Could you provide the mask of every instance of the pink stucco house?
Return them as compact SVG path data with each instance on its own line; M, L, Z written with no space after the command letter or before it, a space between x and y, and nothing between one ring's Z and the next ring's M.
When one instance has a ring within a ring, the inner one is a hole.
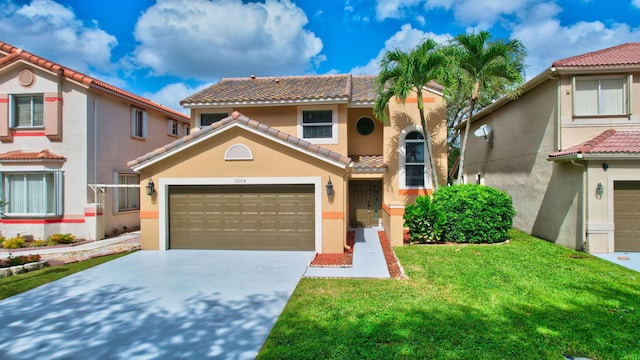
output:
M53 233L70 233L79 238L95 239L139 228L139 190L140 176L126 165L133 156L150 150L188 133L190 117L171 109L11 45L0 41L0 198L8 203L3 210L0 219L0 235L7 237L23 234L42 239ZM112 185L132 185L118 188Z

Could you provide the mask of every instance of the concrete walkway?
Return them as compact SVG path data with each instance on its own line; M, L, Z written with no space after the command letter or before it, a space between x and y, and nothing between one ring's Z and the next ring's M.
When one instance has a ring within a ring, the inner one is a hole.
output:
M390 276L378 235L379 228L359 228L355 230L355 236L352 267L308 267L303 277L342 278L390 278Z
M635 271L640 272L640 252L614 252L616 253L604 254L592 254L595 256L602 259L606 260Z

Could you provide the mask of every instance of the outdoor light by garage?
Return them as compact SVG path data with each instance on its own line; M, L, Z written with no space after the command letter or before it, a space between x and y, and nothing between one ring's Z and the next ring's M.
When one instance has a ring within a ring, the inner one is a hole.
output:
M334 190L333 185L329 177L329 180L327 184L326 185L326 191L328 196L330 196L334 195Z
M152 196L155 192L155 189L154 184L151 178L148 179L148 183L146 186L146 193L148 196Z

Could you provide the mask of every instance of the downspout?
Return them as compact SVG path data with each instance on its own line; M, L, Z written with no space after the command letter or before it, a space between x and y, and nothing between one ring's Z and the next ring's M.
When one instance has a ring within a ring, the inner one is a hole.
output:
M582 187L583 185L581 197L582 209L581 213L582 221L581 221L583 229L582 230L582 251L589 253L589 248L588 235L586 230L587 224L587 210L588 206L587 188L588 185L587 180L587 168L584 163L581 164L576 162L575 158L574 160L571 160L571 164L583 168L582 179Z

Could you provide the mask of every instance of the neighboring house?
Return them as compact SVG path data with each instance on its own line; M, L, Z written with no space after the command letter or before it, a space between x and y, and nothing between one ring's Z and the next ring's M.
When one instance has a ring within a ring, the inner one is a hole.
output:
M525 84L521 95L516 100L502 99L484 109L473 118L472 132L477 132L477 136L470 136L464 170L465 182L476 182L506 190L513 198L517 214L513 225L540 237L568 247L595 253L608 253L622 251L640 251L640 43L628 43L598 51L555 61L551 67ZM493 130L486 142L482 133L489 132L486 124Z
M188 136L131 161L130 166L141 173L142 187L151 179L157 192L152 196L143 196L141 207L142 247L148 249L187 248L311 250L324 253L341 253L345 249L348 227L383 226L393 245L403 244L403 216L405 204L415 202L416 195L431 193L432 185L425 159L415 95L403 104L393 100L389 106L389 125L382 124L373 115L375 76L325 75L322 76L256 77L225 79L183 100L181 104L191 110L192 127L199 128ZM440 183L444 183L446 176L446 128L445 109L440 87L435 84L424 93L426 111L434 141Z
M115 184L137 186L140 182L139 175L127 166L127 161L136 154L143 153L185 134L189 127L188 116L13 46L0 42L0 182L0 198L8 202L0 219L0 235L7 237L24 234L41 239L56 233L70 233L81 239L100 239L107 235L135 229L139 226L139 189L135 187L111 187Z

